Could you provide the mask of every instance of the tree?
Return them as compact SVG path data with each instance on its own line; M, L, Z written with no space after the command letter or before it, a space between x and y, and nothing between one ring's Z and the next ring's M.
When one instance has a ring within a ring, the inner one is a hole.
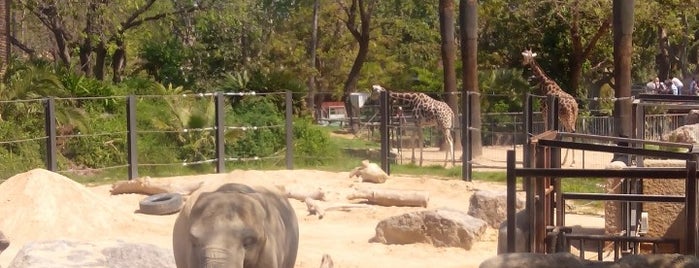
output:
M356 57L344 84L343 91L346 104L350 118L350 123L353 131L357 129L357 124L352 120L359 114L352 107L350 100L350 93L355 91L362 67L368 56L369 52L371 16L375 5L375 0L351 0L349 8L343 0L337 0L337 2L342 8L345 13L346 17L344 21L346 27L358 43L359 48Z
M125 36L128 32L133 31L145 23L203 9L210 1L201 1L176 9L156 0L128 1L130 2L117 1L91 0L86 3L67 1L41 0L18 0L16 5L32 14L45 28L51 35L55 44L53 50L64 67L69 68L75 64L71 59L78 53L80 70L87 76L92 76L103 81L106 75L105 68L110 61L114 83L121 81L126 59L126 41ZM21 40L15 38L18 47L24 47L23 51L28 52L37 51Z
M10 0L0 0L0 74L4 74L8 64L10 56L10 44L9 42L11 17L10 14L11 3Z

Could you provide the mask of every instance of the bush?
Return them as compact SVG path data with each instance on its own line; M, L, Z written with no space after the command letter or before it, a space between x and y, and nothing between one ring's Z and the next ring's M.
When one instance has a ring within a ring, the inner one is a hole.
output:
M331 142L329 134L321 129L322 127L312 123L310 119L299 119L294 121L294 157L296 162L301 165L307 165L311 166L327 164L338 159L340 156L340 149L335 144Z
M227 144L233 144L229 147L227 146L227 155L238 157L269 156L274 154L280 150L285 146L284 114L276 107L274 102L267 97L259 96L245 96L233 105L233 111L231 120L234 126L248 128L245 130L239 129L229 130L230 134L228 135ZM257 127L257 129L251 129L248 127Z

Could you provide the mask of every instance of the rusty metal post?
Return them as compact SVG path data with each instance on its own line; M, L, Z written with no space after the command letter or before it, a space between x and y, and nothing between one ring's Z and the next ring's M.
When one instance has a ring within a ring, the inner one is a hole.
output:
M507 252L511 253L515 252L516 212L516 178L515 174L516 162L516 155L514 150L507 150L507 190L506 203L507 225Z
M389 152L390 148L389 144L390 142L389 133L390 115L389 97L386 91L381 91L379 97L380 107L380 131L381 147L380 149L381 167L386 173L390 175L390 169Z
M687 255L691 254L695 256L698 254L696 242L697 236L697 162L693 160L686 163L687 169L687 177L685 189L686 193L685 194L686 200L685 204L686 218L686 230L687 234L686 253Z

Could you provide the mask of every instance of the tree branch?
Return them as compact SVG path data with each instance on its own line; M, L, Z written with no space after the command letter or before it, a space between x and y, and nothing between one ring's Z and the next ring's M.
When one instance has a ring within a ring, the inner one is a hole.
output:
M583 52L582 56L583 58L587 58L593 49L596 45L596 44L603 35L606 34L611 26L611 16L610 16L602 22L602 23L595 34L589 41L586 47Z
M158 14L138 20L135 19L146 11L145 9L142 13L140 10L135 13L126 21L121 24L122 28L119 33L122 33L129 29L139 26L145 22L157 20L170 16L181 14L191 13L198 10L201 10L201 7L197 6L192 6L187 8L176 10L172 12L162 13ZM154 1L156 0L149 0Z
M26 45L21 42L22 41L17 40L14 36L10 35L9 37L10 39L10 43L29 55L30 57L34 57L36 52L34 49L30 48Z

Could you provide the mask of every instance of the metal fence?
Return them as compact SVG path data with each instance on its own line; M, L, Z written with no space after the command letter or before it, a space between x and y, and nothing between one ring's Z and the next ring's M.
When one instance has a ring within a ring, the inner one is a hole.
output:
M258 161L268 159L283 163L286 168L293 168L292 92L268 93L217 93L156 96L137 95L107 97L53 98L1 102L5 111L12 111L18 114L18 118L3 118L4 133L0 133L0 151L6 156L0 164L3 177L34 168L45 168L52 171L82 175L116 169L128 174L129 178L140 177L139 171L157 167L180 166L194 167L202 173L223 172L227 163L236 162ZM243 124L231 116L231 98L247 95L263 98L275 98L283 100L285 118L275 123L258 121ZM284 134L285 139L276 151L260 151L258 155L236 151L234 146L226 143L226 137L236 137L238 141L249 137L266 135L270 131ZM145 142L160 145L156 148L143 146ZM84 110L90 110L91 116L83 117ZM33 151L35 155L19 155ZM44 124L43 129L35 126Z
M3 117L0 124L17 126L0 128L0 150L6 157L0 164L3 177L27 169L41 167L61 172L86 173L112 169L121 169L131 177L139 176L139 170L171 166L185 166L199 168L201 172L224 171L226 164L267 160L278 162L280 167L290 168L294 167L292 125L294 118L292 112L293 100L303 98L287 92L256 94L257 97L280 99L285 113L284 121L266 124L247 124L233 118L230 101L245 95L216 93L157 96L129 96L37 99L27 100L0 101L3 111L20 111L20 117L14 118ZM484 147L515 148L526 143L523 113L482 113L480 133ZM224 142L228 136L261 136L265 131L283 132L285 139L275 151L261 151L257 154L241 154ZM665 114L645 115L644 139L658 140L671 131L684 124L684 114ZM610 116L593 116L581 115L577 122L577 133L610 136L614 135L614 119ZM378 128L379 115L376 103L368 102L360 111L359 121L360 132L364 132L369 139L378 140L378 134L372 135ZM156 142L160 140L182 140L197 146L184 155L172 156L177 143L163 143L161 148L147 148L142 144ZM91 116L89 123L91 132L85 132L78 121L72 119L81 112L71 107L98 107L102 110L90 110L100 116ZM482 158L503 158L489 167L505 169L504 152L484 150ZM212 122L184 122L185 117L194 113L207 113L216 117ZM441 138L441 132L433 127L426 130L427 145L436 146ZM543 119L540 113L534 113L533 132L538 133L543 132ZM393 131L393 148L404 146L400 131ZM583 164L594 161L609 162L596 156L587 157L583 151ZM16 152L34 152L34 155L18 157ZM459 119L453 131L460 132ZM173 161L158 161L160 155ZM107 165L89 164L94 162L111 163ZM164 120L178 120L183 122L158 122ZM152 114L156 118L144 118L145 114ZM98 149L87 147L99 143ZM441 156L433 160L437 162L445 159ZM43 130L35 125L44 125ZM69 159L81 159L74 162ZM75 163L89 163L81 165Z

